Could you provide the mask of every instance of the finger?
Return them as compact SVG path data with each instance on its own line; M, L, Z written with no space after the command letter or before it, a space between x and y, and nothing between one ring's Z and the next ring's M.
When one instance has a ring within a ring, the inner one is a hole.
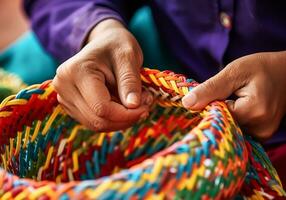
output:
M221 100L225 99L230 96L233 92L244 85L247 80L244 74L245 72L238 70L236 66L229 65L223 70L213 77L204 82L196 87L185 96L182 100L184 107L189 108L193 110L198 110L202 109L209 103L215 100Z
M128 52L128 53L116 55L114 56L113 61L114 71L116 78L118 86L119 97L120 97L122 103L128 108L135 108L139 106L140 105L141 97L141 82L139 69L140 69L142 63L136 61L134 54L132 52Z
M252 102L249 96L244 96L246 97L241 97L239 98L235 101L229 100L226 102L230 111L234 117L240 125L244 125L248 123L252 120L253 115L251 114L253 111L253 100Z
M88 121L82 114L74 105L69 102L66 101L59 95L58 94L57 98L61 106L68 115L74 119L82 124L87 126L89 123Z
M84 113L91 115L96 115L97 117L106 119L111 121L118 122L125 122L130 123L137 121L142 115L145 116L148 111L148 106L143 105L135 109L129 109L118 103L111 101L111 97L108 90L103 82L95 78L94 79L92 75L88 75L77 84L79 92L80 92L83 99L82 101L78 101L77 104L80 108L82 108Z
M67 114L77 121L84 125L88 128L92 130L100 132L103 131L109 131L120 130L125 129L131 126L132 126L133 123L129 122L116 122L100 118L93 118L93 120L91 121L86 118L75 106L65 101L59 96L58 98L62 108L64 109Z
M144 90L142 93L141 98L141 105L145 105L150 106L153 104L154 98L152 94L148 91Z

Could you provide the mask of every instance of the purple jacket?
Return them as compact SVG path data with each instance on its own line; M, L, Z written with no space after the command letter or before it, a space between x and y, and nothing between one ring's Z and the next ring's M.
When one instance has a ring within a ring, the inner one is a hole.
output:
M108 18L113 18L127 24L135 10L145 3L151 7L153 15L161 37L174 56L185 66L190 66L189 71L200 81L204 80L218 72L220 68L236 58L252 53L266 51L277 51L286 50L286 0L280 0L271 1L267 0L208 0L152 0L148 1L132 0L25 0L25 6L26 10L31 19L33 28L46 49L59 60L63 61L78 52L82 46L83 42L91 28L101 21Z

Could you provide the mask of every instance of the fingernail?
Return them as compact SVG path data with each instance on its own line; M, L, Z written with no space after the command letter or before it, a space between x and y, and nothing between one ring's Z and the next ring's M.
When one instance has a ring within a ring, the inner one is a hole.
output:
M191 93L188 93L184 98L183 96L182 103L185 108L189 108L193 106L197 102L197 98L195 94Z
M144 104L150 106L153 102L153 96L150 94L148 94L147 98L145 100Z
M128 94L127 97L126 102L127 100L127 104L132 105L138 105L139 101L138 95L136 93L132 92Z

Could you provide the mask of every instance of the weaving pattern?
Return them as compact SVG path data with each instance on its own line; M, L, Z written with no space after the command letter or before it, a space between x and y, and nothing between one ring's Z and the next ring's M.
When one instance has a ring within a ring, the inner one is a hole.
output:
M161 71L144 68L140 74L145 88L153 93L156 99L151 109L151 113L148 119L140 121L130 128L121 131L97 133L87 129L68 116L57 102L56 93L49 81L39 85L35 85L21 91L17 95L6 98L0 105L0 153L1 157L0 184L0 195L1 199L138 199L229 199L234 198L261 199L282 198L286 196L282 188L277 174L260 145L247 136L243 136L224 103L217 101L210 104L201 112L188 111L182 107L181 98L199 83L169 71Z

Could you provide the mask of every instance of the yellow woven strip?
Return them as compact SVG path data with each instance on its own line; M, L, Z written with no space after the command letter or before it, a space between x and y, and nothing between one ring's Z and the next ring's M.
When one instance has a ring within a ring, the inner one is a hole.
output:
M169 167L173 164L173 155L168 155L164 160L164 164L163 162L164 166Z
M151 79L155 84L155 85L160 86L160 84L157 80L155 76L153 74L149 74L149 76Z
M42 132L42 135L46 135L46 134L50 128L53 122L57 116L62 110L59 104L54 110L53 112L47 121L44 128Z
M0 117L7 117L11 115L13 113L8 111L2 111L4 112L0 112Z
M181 88L184 95L185 95L189 92L188 87L183 87Z
M36 126L34 132L32 136L31 141L34 142L39 132L40 127L42 122L38 120L36 124Z
M29 140L29 137L31 128L28 126L27 125L25 132L24 142L23 147L25 149Z
M5 152L6 160L10 159L9 158L9 145L6 145L5 149L6 151Z
M163 159L162 157L158 157L156 161L155 162L153 170L151 174L150 175L149 179L151 183L155 182L155 181L157 178L162 169L163 163Z
M67 142L67 139L62 139L59 146L57 153L57 156L60 156L62 153Z
M214 150L214 155L219 156L220 158L224 158L222 157L225 156L225 150L223 146L225 145L221 143L225 143L224 142L220 142L219 144L218 142L218 148Z
M163 200L166 195L167 194L162 193L158 194L154 193L156 194L153 194L149 197L147 197L151 200Z
M55 181L57 184L61 183L62 177L62 175L58 175L55 180Z
M1 200L11 200L12 198L12 193L10 192L8 192L4 194L1 198Z
M285 193L282 189L282 188L277 185L273 185L272 188L281 196L285 195ZM282 184L278 176L276 179L277 181L278 179L280 186L282 186Z
M38 171L37 177L37 181L41 181L42 179L42 177L43 167L40 167Z
M115 183L114 181L108 190L111 190L118 191L121 187L123 183L122 181L116 181ZM96 195L93 189L87 189L85 192L85 194L88 200L89 199L97 199L93 197L97 196L97 193Z
M4 107L4 105L5 107L7 103L16 97L16 95L12 95L10 96L9 96L2 101L0 105L0 108Z
M47 159L46 160L45 164L43 168L43 170L46 170L48 168L52 155L54 148L55 147L51 146L48 151Z
M12 158L13 154L14 147L13 142L14 144L14 138L10 138L10 145L9 156L9 160Z
M25 89L28 90L36 89L40 88L41 84L35 84L30 86L29 86Z
M167 82L166 81L163 77L160 77L159 79L163 86L167 88L167 89L171 89Z
M7 170L7 163L5 154L3 154L1 155L2 161L2 162L4 165L4 170Z
M189 154L187 153L183 153L181 154L180 154L177 156L179 160L182 165L186 165L189 157Z
M118 181L117 181L114 183L113 184L110 189L111 190L119 190L119 189L123 183L124 182Z
M102 146L103 141L105 136L105 134L103 131L102 134L101 132L97 141L97 145L100 146Z
M103 192L104 192L109 188L111 187L112 183L112 181L110 180L106 180L108 181L105 181L101 184L95 189L94 190L92 193L91 199L96 199L101 196Z
M73 165L73 172L74 172L78 171L79 167L78 160L78 155L77 151L74 151L72 155Z
M179 93L180 95L180 92L177 86L175 81L173 80L170 81L170 82L172 86L172 87L178 95Z
M148 83L152 83L146 79L141 73L140 76L142 81Z
M74 178L72 170L70 168L66 171L68 171L68 175L69 181L74 181Z
M22 200L26 199L26 198L29 193L30 192L26 189L22 191L15 197L15 200Z
M120 193L125 193L132 188L134 188L134 184L136 184L132 181L128 181L126 182L125 182L121 188L119 190Z
M22 138L22 132L19 131L17 134L17 140L16 149L14 155L15 156L17 156L19 154Z
M53 92L54 92L54 88L53 87L51 83L47 89L46 87L44 93L38 96L38 97L40 100L47 99L49 95Z
M28 101L25 99L13 99L15 100L10 100L12 101L7 102L5 106L9 106L20 105L25 105Z
M135 139L134 146L137 147L140 145L141 138L139 137Z
M254 190L255 196L256 194L255 199L260 200L264 200L264 197L258 192L260 191Z
M41 196L44 194L50 196L51 196L55 193L54 192L51 188L53 188L49 185L48 185L41 187L34 191L29 195L28 199L33 200L39 199L37 198Z
M117 166L115 166L113 170L112 174L114 174L120 171L120 168Z
M68 142L69 142L73 141L77 134L78 130L79 129L84 127L81 125L76 125L71 132L71 133L67 141Z

